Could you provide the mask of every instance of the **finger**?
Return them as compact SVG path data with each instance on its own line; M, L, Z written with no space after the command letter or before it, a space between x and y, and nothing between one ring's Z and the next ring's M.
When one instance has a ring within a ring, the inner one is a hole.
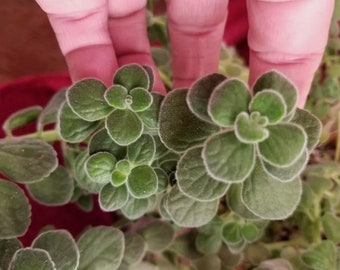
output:
M88 77L95 77L100 79L109 86L111 84L113 71L118 67L107 26L108 15L107 0L94 0L90 1L76 0L71 1L67 0L36 0L43 10L47 13L51 24L55 32L61 50L66 59L73 82Z
M195 80L204 75L217 71L220 52L222 39L227 16L227 10L228 0L167 0L168 19L172 58L172 64L174 83L175 88L189 87Z
M335 0L247 0L249 21L248 41L250 49L250 84L253 84L257 77L263 73L271 69L275 69L281 72L294 82L299 91L298 106L303 107L310 89L311 84L314 74L320 63L327 41L329 28Z
M111 35L113 46L115 50L119 65L121 66L126 64L133 63L150 66L153 70L155 75L155 80L154 91L164 94L166 93L165 89L151 55L151 50L147 34L146 15L146 0L133 0L129 1L121 0L109 0L109 30Z

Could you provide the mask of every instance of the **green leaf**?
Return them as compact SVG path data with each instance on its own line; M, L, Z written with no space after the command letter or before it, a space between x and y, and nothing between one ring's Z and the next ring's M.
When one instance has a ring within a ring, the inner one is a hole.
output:
M44 250L39 249L25 248L26 249L21 249L17 250L13 257L9 267L9 270L32 270L30 269L39 270L57 270L55 267L53 262L48 252Z
M319 141L321 135L322 129L322 124L319 119L309 112L305 110L299 109L297 107L294 117L291 121L302 127L307 135L307 148L310 152L311 151L315 148Z
M291 165L287 167L277 167L270 164L264 161L263 160L264 169L265 169L267 173L281 181L286 182L290 181L294 179L300 175L303 171L308 163L309 157L307 150L305 149L300 157Z
M173 243L169 248L170 251L174 252L174 253L191 260L197 259L202 257L203 255L196 248L195 243L195 239L196 235L193 231L189 231L189 233L185 234L182 235L176 238Z
M14 238L10 239L8 239L0 240L0 269L2 269L7 270L13 256L18 249L22 248L22 244L21 243L18 239Z
M155 142L152 136L147 134L144 134L140 136L140 137L137 141L127 146L127 157L130 162L135 165L146 165L147 163L149 166L152 162L154 158L156 150L156 147Z
M253 90L255 94L260 91L270 89L275 91L281 94L284 99L285 103L287 106L287 111L286 116L293 112L297 103L297 91L295 85L291 82L282 74L276 71L270 71L265 73L260 77L257 80L254 85Z
M242 199L247 208L256 215L265 219L275 220L284 219L291 215L298 205L299 204L302 192L302 186L301 181L298 177L292 181L286 183L277 181L277 180L266 173L261 163L258 159L252 173L243 184L242 191Z
M164 98L165 97L161 95L156 93L151 93L153 98L153 100L151 106L145 110L141 112L137 112L137 114L143 123L144 124L144 128L148 130L155 131L158 136L158 121L161 104Z
M118 84L123 86L129 91L133 89L133 88L140 87L147 89L149 89L150 83L149 77L147 72L142 66L134 64L130 64L122 67L117 70L115 74L113 79L113 83L114 85Z
M107 152L97 152L97 153L90 156L85 163L85 168L86 172L91 179L95 182L101 184L105 184L109 182L110 182L112 173L115 167L117 160L113 155Z
M145 70L148 75L149 81L149 87L145 89L148 90L150 93L153 89L155 80L155 76L154 71L150 66L144 65L142 66L144 70Z
M17 111L8 117L3 124L3 128L4 130L7 135L11 135L13 130L26 125L36 120L42 110L43 109L39 106L33 106Z
M161 199L160 199L158 208L160 216L162 217L162 219L166 220L170 220L171 218L167 209L166 200L166 196L167 198L166 194L162 195L161 194Z
M123 263L125 263L128 265L133 265L138 263L141 262L146 252L147 245L143 238L138 234L132 233L128 233L124 235L125 241L125 247L124 252Z
M206 76L196 81L189 90L187 94L187 102L190 109L196 116L202 120L210 123L212 122L211 118L208 113L208 104L210 96L214 88L227 78L223 75L214 73Z
M238 114L242 112L247 112L249 103L251 98L248 88L245 83L237 79L231 79L223 82L216 87L211 95L209 102L208 108L208 112L214 122L219 125L223 127L229 127L233 125Z
M98 122L89 122L82 119L73 112L69 105L65 102L62 106L59 113L58 122L58 130L61 137L64 141L74 143L78 143L83 141L95 131L98 126Z
M131 220L133 220L137 219L141 217L147 212L150 205L149 204L149 198L141 199L137 199L130 196L127 202L121 209L122 212L124 216Z
M30 206L27 198L24 193L16 184L0 179L0 239L5 239L17 237L25 234L28 228L31 221L30 219L31 213Z
M113 112L106 118L105 125L108 132L113 141L119 145L124 146L128 145L136 141L141 135L143 131L143 125L140 119L136 115L135 113L127 109L125 110L116 110Z
M220 258L216 255L207 255L195 261L194 260L195 269L197 270L216 269L221 269L221 265L222 265Z
M126 155L126 147L121 146L115 143L109 135L106 129L104 128L95 133L91 138L89 142L88 148L89 154L90 155L94 154L98 152L108 152L115 156L118 160L123 159Z
M79 253L78 248L75 242L70 233L65 230L58 230L54 231L48 231L41 234L33 241L32 248L46 250L49 254L51 258L55 265L55 269L60 270L74 270L78 269L79 261Z
M263 261L264 261L270 258L271 256L271 251L266 247L264 243L259 242L257 243L251 244L246 247L244 251L244 255L246 260L248 260L251 264L258 265Z
M111 184L115 187L119 187L127 182L128 176L126 173L118 170L114 170L111 176Z
M261 117L258 112L253 112L250 116L245 112L241 112L237 117L235 123L235 134L237 137L237 139L243 143L250 144L258 143L267 139L269 135L268 131L265 127L268 121L267 117L263 116Z
M231 222L224 225L222 233L223 241L228 245L235 245L242 242L243 240L241 233L241 227L238 223L234 222Z
M241 225L240 231L243 238L244 239L249 242L254 242L261 234L261 233L257 226L252 223L247 223L242 226Z
M189 197L185 196L178 188L179 187L174 187L168 195L166 203L168 211L172 219L178 226L187 227L199 227L204 225L208 223L212 220L216 213L219 201L217 200L206 202L201 202L194 200Z
M176 177L178 184L179 189L187 196L199 201L212 201L219 198L224 195L230 185L217 181L209 176L206 171L203 160L201 156L202 151L202 147L195 147L191 148L184 153L179 161L177 166Z
M154 170L157 176L158 182L158 188L157 193L161 193L165 191L166 191L167 188L169 184L169 179L168 175L163 169L159 168L154 168Z
M324 241L319 244L317 244L309 248L306 252L302 254L302 259L305 264L315 270L326 269L337 269L335 268L336 262L336 248L334 244L332 242L328 241Z
M134 197L140 199L149 197L154 194L156 193L158 186L158 181L157 176L153 169L150 166L146 165L141 165L132 169L128 177L127 181L127 185L129 193Z
M88 158L88 155L86 150L82 151L77 157L75 161L74 167L72 169L73 175L79 186L84 189L92 193L98 193L103 185L95 182L91 180L91 179L87 174L85 170L85 163Z
M66 94L67 100L69 105L72 109L79 117L87 121L91 122L102 119L112 112L113 108L105 101L104 95L106 90L106 86L100 81L95 79L84 79L74 84L74 85L69 88Z
M242 254L232 253L230 249L229 249L227 245L222 245L222 246L217 255L218 255L222 263L222 269L233 269L238 265L242 262L241 261L243 258Z
M71 199L73 194L74 188L74 181L69 172L63 167L60 166L48 176L42 179L42 181L26 185L27 189L32 197L39 202L45 205L55 206L67 204Z
M232 130L215 134L208 138L204 145L202 154L205 166L209 174L214 178L220 181L231 183L243 182L250 174L255 164L255 149L253 145L239 142Z
M169 247L175 237L175 231L171 225L165 222L159 221L153 221L145 227L141 229L138 233L141 235L147 244L147 249L153 252L159 253L163 251Z
M127 107L126 99L128 94L128 91L124 86L120 85L114 85L107 89L104 95L104 97L107 103L111 106L117 109L126 109Z
M266 116L268 119L270 124L275 124L281 121L286 115L287 105L286 107L285 101L283 97L280 93L273 90L263 90L257 93L249 104L249 108L250 112L259 112L262 116Z
M86 212L91 212L93 209L93 199L90 193L85 195L81 195L78 199L76 203L78 207L82 210Z
M27 139L9 138L0 140L0 171L10 179L20 183L32 183L38 181L47 176L56 168L58 163L55 151L51 145L43 141L35 139Z
M133 111L138 112L144 111L150 107L153 101L153 97L151 93L146 90L146 89L138 87L139 88L135 88L130 91L130 95L132 99L132 104L130 104L130 107Z
M130 160L124 159L117 161L115 168L117 168L115 169L123 173L128 174L131 172L131 167L132 167L129 161Z
M207 137L211 134L218 131L218 127L215 126L199 119L191 112L186 102L186 97L188 90L184 89L178 89L170 92L165 98L162 104L159 119L159 127L160 137L163 143L170 149L176 152L183 152L190 147L202 144Z
M127 202L129 197L127 189L125 185L119 186L121 187L114 187L110 184L106 184L108 185L103 186L99 194L99 201L101 209L108 212L115 211L123 207Z
M258 148L262 158L268 163L277 167L286 167L291 165L297 161L302 154L306 146L307 140L307 136L303 129L299 126L295 124L287 123L283 123L272 126L267 126L269 133L269 137L264 141L259 143Z
M324 214L321 219L324 232L327 238L328 239L335 243L336 243L340 242L340 230L339 232L340 224L340 218L336 216L331 213L328 212Z
M204 254L213 254L217 253L220 249L222 245L222 233L224 221L219 217L217 215L212 221L205 225L200 228L199 229L198 234L195 240L195 243L198 251L202 252Z
M77 242L80 254L79 270L90 270L94 269L109 270L113 270L118 269L123 257L124 249L124 237L123 233L119 230L112 227L97 226L99 227L89 228L79 239Z
M248 209L242 200L241 195L242 197L242 184L232 184L229 189L226 198L228 207L239 216L245 219L259 219L259 217L257 216Z

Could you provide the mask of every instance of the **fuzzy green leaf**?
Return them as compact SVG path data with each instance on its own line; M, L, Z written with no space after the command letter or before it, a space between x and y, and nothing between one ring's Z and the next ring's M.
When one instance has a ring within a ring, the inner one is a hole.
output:
M285 117L287 108L284 99L280 93L273 90L264 90L257 93L252 100L249 105L249 110L252 112L259 112L262 116L266 116L268 119L270 124L274 124L279 122Z
M191 112L186 102L186 97L188 90L184 89L178 89L170 92L165 98L162 104L159 119L159 130L161 139L167 147L177 152L183 152L190 147L202 144L207 137L214 132L218 131L218 127L215 126L199 119Z
M147 89L149 89L150 83L149 77L147 71L141 66L134 64L129 64L131 65L126 65L118 69L114 76L113 81L114 85L118 84L123 86L129 91L133 89L133 88L140 87Z
M117 109L126 109L127 107L126 99L128 94L128 90L123 86L119 85L114 85L109 88L106 91L104 95L104 97L107 103L111 106Z
M229 189L226 197L227 201L228 207L239 216L245 219L258 219L260 218L253 213L247 208L242 200L241 196L242 194L242 184L232 184Z
M196 147L190 149L184 153L178 163L177 168L176 174L176 178L178 182L179 189L188 196L196 200L201 201L211 201L219 198L224 195L230 185L217 181L209 176L206 171L203 160L201 156L202 151L202 147Z
M256 215L262 218L273 220L284 219L291 215L298 205L302 192L302 186L301 181L298 177L292 181L286 183L280 182L266 173L261 163L258 159L253 171L243 184L242 191L242 199L248 209Z
M276 71L269 71L258 78L254 85L253 90L255 94L260 91L264 90L269 89L276 91L281 94L284 99L285 103L287 106L287 111L286 115L288 115L294 111L297 101L297 91L295 85L291 82L282 74Z
M31 221L30 218L31 214L30 207L28 200L24 193L16 184L0 179L0 239L6 239L24 235L28 228Z
M92 228L88 229L79 239L77 242L80 253L80 257L79 270L93 270L97 269L104 270L114 270L118 269L123 257L124 249L124 234L120 230L110 227L99 226Z
M164 98L162 95L155 93L151 93L153 98L153 100L151 106L145 110L141 112L137 112L137 114L143 123L145 128L152 131L155 131L158 136L158 121L161 104Z
M126 156L126 147L121 146L115 143L109 135L106 129L104 128L95 133L91 138L88 147L89 155L96 154L94 153L101 152L108 152L115 156L118 161Z
M239 141L249 144L250 143L257 143L265 140L268 138L269 134L268 130L265 127L268 120L267 118L262 116L262 118L258 112L253 112L250 116L245 112L241 112L237 117L235 123L235 133Z
M144 198L150 197L152 195L156 193L158 186L158 181L157 176L153 169L150 166L146 165L140 165L140 166L133 168L128 176L127 182L127 186L130 194L134 197L139 199Z
M123 207L126 203L129 197L127 189L125 185L122 185L118 187L114 187L110 184L106 184L100 191L99 196L99 201L101 209L108 212L115 211Z
M130 91L130 93L132 100L132 104L130 104L130 107L133 111L138 112L144 111L150 107L153 101L153 97L152 94L145 89L138 87L140 88L135 88Z
M186 258L193 260L200 258L203 256L196 248L195 244L195 240L196 234L192 231L190 232L182 235L176 238L173 243L169 248L174 253Z
M309 112L305 110L299 109L297 109L293 118L292 121L293 122L301 126L305 131L307 135L307 148L310 152L311 151L315 148L318 143L322 130L322 124L319 119Z
M204 225L211 221L215 215L217 210L218 204L218 200L211 201L207 202L200 202L192 199L183 194L178 188L179 187L174 187L168 195L167 202L166 200L167 209L173 221L178 225L184 227L199 227Z
M336 216L331 213L328 212L324 215L323 215L321 219L323 228L326 236L327 238L328 239L335 243L336 243L340 242L340 230L339 232L340 224L340 218Z
M242 226L240 230L242 236L246 241L251 242L255 241L260 235L261 232L260 231L257 226L252 223L247 223Z
M112 173L111 178L111 184L115 187L119 187L125 183L127 183L126 182L128 178L128 174L127 174L123 172L118 170L114 170Z
M125 247L124 252L123 263L125 263L128 265L133 265L138 263L142 260L144 256L146 251L147 245L143 238L138 234L132 233L128 233L124 235L125 241Z
M32 197L39 202L45 205L57 206L67 204L71 199L73 194L74 188L74 181L69 172L63 167L60 166L48 176L42 179L42 181L26 185L27 189Z
M41 234L35 239L32 245L33 248L38 249L46 250L49 254L57 270L77 270L79 263L79 253L78 248L75 242L70 233L64 230L58 230L56 231L48 231Z
M145 214L147 212L150 205L150 198L141 199L137 199L130 196L127 202L121 209L122 212L124 216L131 220L134 220L139 218Z
M93 196L92 198L91 194L84 194L86 195L82 195L77 199L76 203L78 207L82 210L86 212L91 212L93 209Z
M242 182L250 175L255 163L255 149L253 145L241 143L236 137L233 131L226 131L228 132L223 132L212 135L205 143L202 154L207 171L212 177L220 181L232 183Z
M158 182L158 188L157 193L165 192L169 184L169 177L168 175L163 169L159 168L154 168L154 170L157 176Z
M196 116L202 120L209 122L212 122L211 118L208 113L208 104L210 96L214 88L227 78L224 75L213 73L202 78L196 81L189 90L187 94L187 102L190 109Z
M4 123L3 126L4 131L9 135L13 133L11 132L17 128L24 126L36 120L42 110L43 109L39 106L33 106L17 111L8 117Z
M267 172L267 173L281 181L287 182L292 180L300 175L306 166L308 161L309 157L307 150L305 149L300 157L291 165L287 167L277 167L270 164L264 161L263 162L264 168Z
M25 249L21 249L17 250L13 257L9 267L9 270L32 270L30 269L39 270L57 270L55 267L53 262L48 252L44 250L40 249L24 248Z
M243 239L241 233L241 227L238 223L232 222L228 223L223 227L223 229L222 234L224 242L229 245L235 245L243 241Z
M138 232L143 237L147 244L147 249L153 252L157 252L158 253L163 251L164 250L171 244L175 237L175 231L171 225L167 223L160 221L153 221L153 222L149 224Z
M311 268L315 270L328 269L337 269L335 268L336 262L336 248L334 244L332 242L328 241L324 241L319 244L313 246L309 248L306 252L302 254L302 259L305 264Z
M269 136L265 141L259 143L258 148L262 158L267 162L275 166L280 167L278 166L286 167L291 165L298 160L298 159L302 154L306 146L307 142L307 136L303 129L299 126L295 124L286 123L282 123L274 126L268 126Z
M140 119L136 115L133 111L127 110L116 110L109 115L106 119L105 125L108 132L113 141L122 146L128 145L136 141L141 135L143 131L143 125Z
M95 131L98 126L98 122L89 122L84 120L75 114L70 107L66 101L62 106L59 113L58 122L58 130L60 135L62 139L68 142L74 143L78 143L83 141Z
M208 112L214 122L219 125L225 127L229 127L233 125L238 114L242 112L246 112L251 98L248 88L243 82L237 79L230 79L232 80L227 80L220 84L216 87L211 95L209 102L208 108Z
M81 118L87 121L92 122L103 118L110 114L113 109L105 100L104 95L106 90L106 86L100 81L95 79L84 79L74 84L74 85L69 88L66 94L67 100L69 105L75 113Z
M146 165L146 164L150 165L152 163L156 151L156 147L155 142L152 136L145 134L143 134L137 141L131 144L127 147L127 157L130 162L135 165Z
M8 239L0 240L0 269L2 269L7 270L13 256L18 249L22 248L22 244L21 243L18 239L14 238L10 239Z
M25 139L9 138L0 140L0 171L10 179L20 183L31 183L39 181L50 174L56 168L58 163L55 151L51 145L43 141L35 139Z
M128 174L130 173L132 165L131 167L131 165L129 161L130 160L124 159L120 160L116 163L116 170L117 170L123 173Z
M111 175L115 167L117 160L112 154L105 152L98 152L95 154L90 156L85 163L85 168L86 172L91 179L96 183L105 184L111 181Z

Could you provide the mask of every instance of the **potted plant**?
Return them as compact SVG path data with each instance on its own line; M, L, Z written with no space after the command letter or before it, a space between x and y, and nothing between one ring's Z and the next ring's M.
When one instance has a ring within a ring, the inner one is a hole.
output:
M331 134L339 126L334 114L339 103L339 73L334 71L339 63L339 36L333 35L319 77L316 77L308 105L309 110L319 115L326 128L321 136L322 122L310 112L296 107L297 91L292 83L283 75L275 71L266 72L256 82L251 92L244 82L248 71L230 49L223 48L221 60L221 73L208 75L198 80L188 89L176 89L164 96L151 92L154 77L150 68L133 64L121 67L113 76L112 85L108 88L98 79L85 79L55 93L44 108L32 106L17 111L9 116L3 124L4 133L0 141L0 172L4 175L0 182L0 269L61 269L66 270L81 269L222 269L339 269L339 219L338 215L340 184L340 139ZM75 222L82 225L93 224L78 234L71 230L46 227L34 237L33 243L23 243L18 239L30 231L31 209L28 198L50 207L76 204L86 211L98 207L95 222L90 222L77 212ZM171 83L166 50L158 48L153 52L165 85ZM164 36L162 24L150 24L153 34ZM330 97L318 88L329 89L330 80L334 87ZM321 112L319 103L326 103Z

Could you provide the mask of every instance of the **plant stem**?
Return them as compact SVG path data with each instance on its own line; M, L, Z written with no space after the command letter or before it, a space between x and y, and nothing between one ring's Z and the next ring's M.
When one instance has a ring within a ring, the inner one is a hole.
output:
M301 237L296 237L298 238L294 238L288 241L283 241L271 243L265 243L265 246L270 250L280 250L285 247L288 246L295 246L300 247L307 248L309 244Z
M165 73L160 70L158 70L158 71L163 82L170 90L172 87L172 83L170 79Z
M61 139L57 130L49 130L47 131L37 132L20 136L16 136L15 138L25 139L26 138L33 138L42 140L46 142L52 142L56 141L61 140Z

